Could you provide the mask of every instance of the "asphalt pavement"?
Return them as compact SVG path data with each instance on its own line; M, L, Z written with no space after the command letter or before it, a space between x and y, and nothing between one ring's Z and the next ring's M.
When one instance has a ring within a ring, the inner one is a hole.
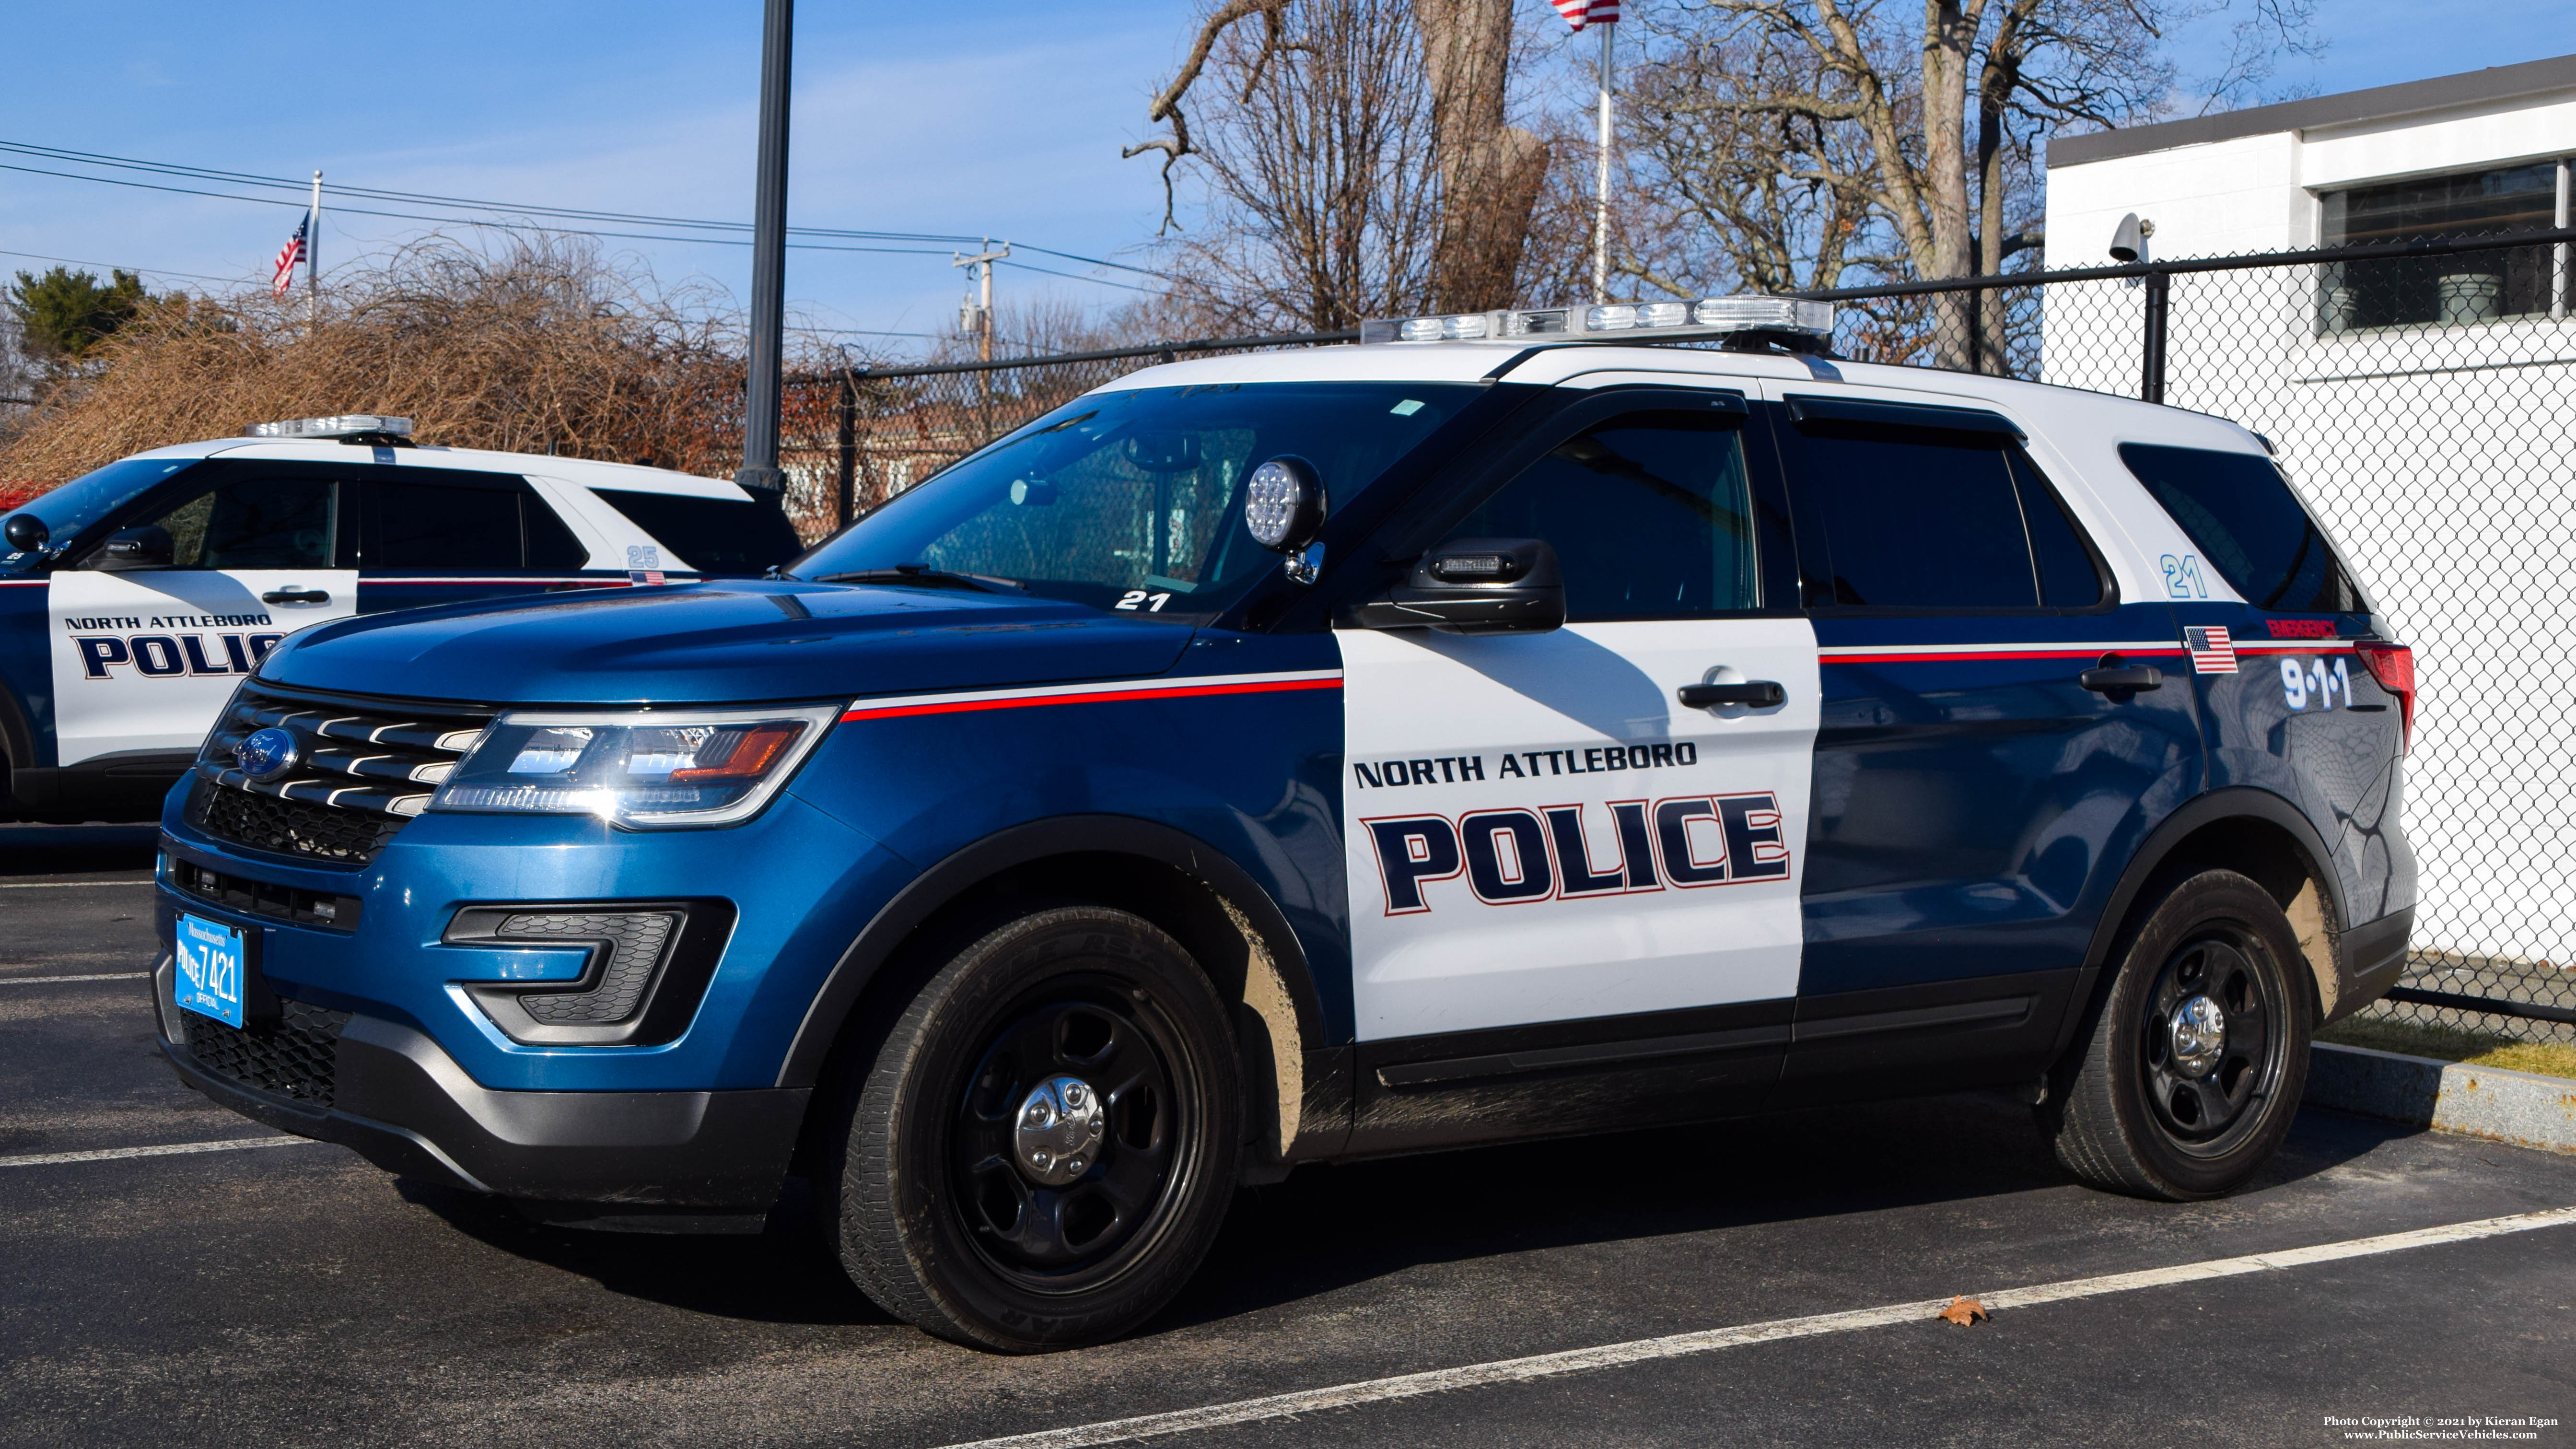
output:
M2108 1197L2067 1183L2021 1108L1986 1094L1848 1107L1704 1127L1315 1170L1243 1195L1213 1256L1184 1297L1136 1338L1097 1349L1015 1360L942 1344L880 1314L840 1277L794 1193L759 1238L618 1237L536 1226L476 1196L393 1179L340 1148L275 1138L177 1085L152 1044L149 829L0 826L0 1445L950 1445L1038 1433L1063 1446L1143 1433L1166 1446L1920 1444L2309 1445L2394 1434L2576 1444L2576 1222L2529 1215L2576 1207L2576 1160L2310 1111L2260 1182L2224 1202L2179 1206ZM1935 1320L1929 1307L1963 1292L2003 1305L1969 1328ZM2010 1290L2133 1274L2049 1298ZM2388 1236L2489 1222L2459 1242ZM1580 1361L1511 1361L1596 1348Z

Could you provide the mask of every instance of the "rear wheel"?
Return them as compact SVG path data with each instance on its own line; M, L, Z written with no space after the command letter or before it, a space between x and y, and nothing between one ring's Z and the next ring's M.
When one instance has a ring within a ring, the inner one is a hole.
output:
M1196 1269L1223 1218L1234 1178L1242 1096L1226 1015L1211 985L1176 941L1139 917L1102 907L1067 906L1021 915L973 941L937 971L898 1018L851 1097L828 1194L835 1245L849 1276L881 1306L940 1336L1016 1353L1096 1342L1130 1330L1171 1300Z
M2123 953L2110 992L2080 1049L2071 1082L2039 1111L2060 1161L2095 1187L2178 1201L2223 1195L2249 1180L2284 1138L2301 1098L2308 1055L2310 1019L2302 953L2287 917L2267 891L2236 871L2211 870L2184 879L2158 901Z

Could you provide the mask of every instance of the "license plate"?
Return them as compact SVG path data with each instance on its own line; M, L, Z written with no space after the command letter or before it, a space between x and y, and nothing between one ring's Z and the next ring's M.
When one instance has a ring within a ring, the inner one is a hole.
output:
M241 1029L244 1024L245 942L242 930L182 913L177 916L174 937L175 975L174 1004Z

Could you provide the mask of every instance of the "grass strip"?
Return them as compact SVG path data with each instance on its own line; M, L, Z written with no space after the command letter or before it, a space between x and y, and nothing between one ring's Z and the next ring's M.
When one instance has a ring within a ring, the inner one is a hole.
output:
M2331 1025L2316 1033L2318 1041L2486 1067L2576 1079L2576 1045L2560 1042L2528 1042L2444 1026L2372 1016L2356 1016Z

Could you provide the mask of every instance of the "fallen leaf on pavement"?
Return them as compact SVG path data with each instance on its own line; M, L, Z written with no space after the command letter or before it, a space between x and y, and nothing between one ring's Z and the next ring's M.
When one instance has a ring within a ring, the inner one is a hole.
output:
M1990 1318L1984 1307L1978 1300L1962 1295L1955 1295L1949 1304L1937 1316L1941 1319L1961 1327L1966 1327L1976 1320Z

